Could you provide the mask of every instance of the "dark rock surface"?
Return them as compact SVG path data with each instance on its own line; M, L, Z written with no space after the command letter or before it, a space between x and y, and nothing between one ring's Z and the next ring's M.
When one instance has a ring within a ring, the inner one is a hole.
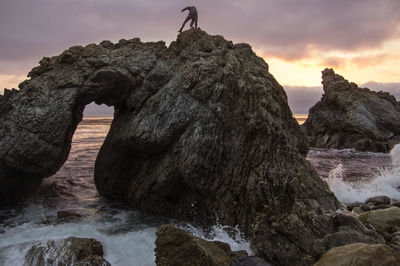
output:
M178 266L191 265L230 266L232 263L232 259L238 255L232 252L229 244L218 241L207 241L190 234L181 229L179 229L170 225L162 225L157 229L156 236L157 234L155 253L157 266L167 266L174 265ZM243 256L247 256L247 254L239 254Z
M210 225L216 222L233 226L238 225L251 240L256 254L277 264L308 265L320 256L314 249L314 242L334 230L331 212L339 207L338 201L306 160L308 145L301 129L292 115L283 89L268 71L268 65L252 51L248 44L234 44L220 36L211 36L201 30L193 29L183 33L167 48L163 42L143 43L138 39L122 40L116 44L106 41L99 45L75 46L52 58L44 58L29 74L31 79L21 83L19 91L10 91L0 99L0 202L10 202L34 190L42 178L52 175L59 169L68 157L73 133L81 120L84 107L91 102L104 103L115 107L114 120L96 161L95 170L95 183L100 193L111 198L122 200L137 208L175 218Z
M244 266L251 265L266 266L270 265L261 258L254 256L248 256L247 252L243 250L239 251L231 251L229 244L218 241L208 241L192 235L183 230L170 225L161 225L157 230L156 235L157 235L155 252L156 256L156 262L157 266L168 266L172 265L176 266L197 265L204 265L217 266L221 265L232 266Z
M70 237L62 240L50 240L45 243L35 244L29 250L25 257L27 265L87 265L110 266L110 264L103 257L103 248L100 242L94 239Z
M334 217L334 224L335 228L333 233L328 234L321 239L315 242L315 250L319 251L320 255L332 248L348 244L355 243L378 244L385 244L385 239L379 234L374 230L365 227L360 220L352 216L340 213L336 213Z
M368 198L365 202L365 204L374 206L389 205L391 201L389 197L385 196L374 196L376 197Z
M310 146L322 148L336 148L340 149L349 148L354 148L361 151L389 152L394 145L400 142L400 103L396 101L395 97L386 92L375 92L365 88L360 88L354 83L350 83L331 69L325 69L322 73L322 81L324 92L325 92L320 101L309 110L309 116L302 126L309 139Z
M83 216L79 213L78 213L73 210L65 210L61 211L58 211L57 214L57 218L66 221L76 221L81 219L82 217Z
M254 256L249 256L247 257L242 257L234 259L233 258L232 265L233 266L271 266L271 264L267 263L261 258Z

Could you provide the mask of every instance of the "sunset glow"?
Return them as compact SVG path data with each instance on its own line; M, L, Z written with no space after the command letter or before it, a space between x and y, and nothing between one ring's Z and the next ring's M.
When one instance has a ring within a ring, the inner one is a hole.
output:
M12 88L25 79L27 74L43 56L54 56L73 45L83 45L109 40L115 42L123 38L127 39L138 37L143 41L153 41L164 40L167 44L176 39L177 32L185 15L179 11L184 7L190 5L196 5L199 12L199 27L210 34L221 35L235 43L242 42L249 43L258 55L264 58L270 67L270 71L285 88L289 97L301 97L293 91L303 88L316 99L321 96L321 71L325 68L332 68L347 79L361 85L371 82L382 87L372 89L381 89L400 94L400 9L400 2L396 0L386 0L378 3L374 0L356 1L339 0L329 1L304 0L301 5L295 4L295 0L275 0L265 1L257 0L246 2L235 0L222 0L217 2L209 0L199 2L193 1L175 0L166 2L154 1L124 0L113 2L103 0L95 1L38 0L34 2L26 0L17 1L5 0L0 3L0 23L8 26L0 28L0 94L5 87ZM70 14L75 14L72 21Z

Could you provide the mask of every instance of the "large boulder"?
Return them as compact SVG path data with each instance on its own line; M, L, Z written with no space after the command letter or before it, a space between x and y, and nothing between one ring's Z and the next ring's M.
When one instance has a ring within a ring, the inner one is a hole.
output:
M320 258L319 261L314 264L314 266L345 266L352 265L350 266L380 265L384 266L385 265L400 265L400 256L389 246L385 244L374 244L355 243L351 244L333 248L331 249Z
M314 242L334 230L331 213L339 207L339 202L305 159L308 149L308 144L301 129L291 113L284 90L268 71L268 65L246 44L234 44L220 36L211 36L197 28L182 33L168 48L163 42L143 43L138 39L122 40L116 45L106 40L99 45L91 44L85 47L75 46L52 58L45 58L28 75L32 78L20 84L20 90L7 92L0 100L0 203L10 202L34 190L41 179L55 173L67 159L73 134L82 116L84 106L92 101L114 106L115 114L110 130L96 160L95 169L95 184L102 195L124 201L137 208L167 216L208 225L220 223L239 227L252 241L252 246L257 254L277 264L311 264L320 254L314 250Z
M174 265L178 266L191 265L230 266L232 263L232 259L236 256L232 252L229 244L218 241L207 241L190 234L181 229L179 229L170 225L162 225L157 229L156 236L157 234L155 253L157 266L167 266Z
M33 244L25 256L25 260L28 266L29 265L87 265L110 266L110 263L103 258L103 248L100 242L94 239L85 238L69 237L70 238L59 240L50 240L46 242Z
M353 148L363 151L389 152L396 143L400 143L400 103L396 101L395 97L386 92L375 92L365 88L360 88L354 83L350 83L331 69L325 69L322 73L322 81L324 93L320 101L309 110L308 118L302 126L309 139L310 146L324 148L336 148L340 149L349 148Z
M400 208L396 207L392 207L384 209L373 210L360 214L358 218L365 224L371 224L375 228L377 232L387 237L391 234L397 231L400 231Z
M378 244L385 244L385 239L379 234L374 230L367 228L363 225L361 221L356 218L352 216L341 213L337 213L334 217L334 224L335 228L333 232L326 235L321 239L315 242L315 250L319 250L320 255L321 255L331 248L342 246L348 244L355 243Z
M249 266L247 265L256 266L267 266L271 265L267 263L261 258L253 256L248 256L247 252L243 250L237 251L231 251L229 244L218 241L208 241L192 235L183 230L170 225L162 225L158 227L156 234L157 238L155 243L156 247L155 249L156 261L157 266L168 266L172 265L177 266L195 265L224 266Z

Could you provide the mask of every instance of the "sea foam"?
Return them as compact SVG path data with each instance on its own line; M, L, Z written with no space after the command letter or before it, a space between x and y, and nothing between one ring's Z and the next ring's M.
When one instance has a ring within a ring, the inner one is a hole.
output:
M364 180L353 182L348 182L343 179L344 167L342 163L340 163L333 169L329 172L329 176L326 180L331 190L342 203L350 203L358 201L362 202L371 197L384 195L394 200L400 200L400 144L398 144L390 152L393 167L378 169L378 174L369 180Z

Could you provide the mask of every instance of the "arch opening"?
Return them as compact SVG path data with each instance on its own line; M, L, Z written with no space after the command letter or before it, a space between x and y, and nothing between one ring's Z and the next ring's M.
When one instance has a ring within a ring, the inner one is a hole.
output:
M95 161L102 145L109 131L113 118L114 108L104 104L98 105L93 102L85 106L83 113L83 118L79 123L73 134L70 151L67 160L55 174L43 179L37 191L37 197L41 202L51 206L53 210L64 211L78 213L82 210L86 211L93 209L93 213L97 210L98 206L95 202L103 199L97 191L94 182L94 171Z

